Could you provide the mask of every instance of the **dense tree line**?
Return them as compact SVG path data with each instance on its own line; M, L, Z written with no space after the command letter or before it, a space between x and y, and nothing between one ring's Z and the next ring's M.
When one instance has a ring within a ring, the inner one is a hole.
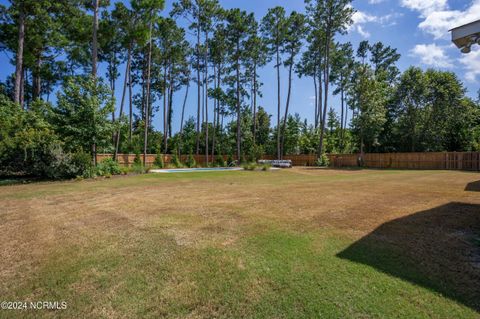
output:
M128 3L102 0L10 0L10 6L0 7L0 44L11 54L15 71L0 87L0 170L37 172L24 167L37 162L47 167L54 157L58 165L90 156L94 159L97 152L120 153L154 153L205 154L212 163L218 154L236 155L241 159L255 159L266 153L278 156L303 153L322 155L327 152L464 151L480 149L480 103L468 98L463 84L453 73L412 67L401 73L396 65L400 57L396 50L382 43L361 42L356 48L350 43L339 42L339 36L346 34L354 12L350 0L305 0L305 14L297 12L288 13L281 7L271 8L259 22L252 13L237 9L223 9L217 0L179 0L174 2L172 12L165 13L163 0L132 0ZM300 118L291 104L293 74L312 79L315 99L311 124ZM273 65L276 75L276 114L267 114L258 101L262 94L262 82L258 70ZM196 117L185 118L188 95L196 94ZM180 114L180 131L173 132L173 114ZM158 131L152 125L153 116L161 116L163 122ZM333 109L332 94L338 96L338 115ZM104 65L107 73L99 74L98 64ZM57 95L55 104L50 102L52 93ZM287 79L282 78L282 68L286 69ZM121 92L119 100L114 99L116 91ZM121 88L115 85L121 76ZM186 29L179 26L180 21L187 25ZM179 92L185 95L174 100Z

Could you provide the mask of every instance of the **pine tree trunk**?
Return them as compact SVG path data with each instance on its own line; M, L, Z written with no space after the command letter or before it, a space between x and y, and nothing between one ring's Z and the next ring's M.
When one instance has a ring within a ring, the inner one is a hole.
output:
M180 129L180 133L183 133L184 117L186 105L187 100L189 91L190 83L190 79L188 79L187 87L186 90L183 103L182 109L181 122Z
M315 97L315 113L314 124L314 128L317 129L318 127L318 99L317 82L316 71L316 67L315 65L313 79L314 83Z
M180 155L181 153L181 152L183 141L183 132L184 118L186 105L189 91L190 83L190 78L188 78L187 81L187 85L186 89L183 103L182 108L181 119L180 130L180 134L178 146L178 151Z
M206 124L205 133L205 158L207 166L208 166L209 162L209 134L208 113L208 61L208 32L205 32L205 47L206 45L205 52L205 120Z
M123 114L124 103L126 95L127 84L129 77L131 61L131 44L128 49L127 58L127 63L125 73L123 89L121 101L120 106L119 116L118 120L119 124ZM118 152L120 139L121 131L120 127L119 127L116 134L115 147L114 156L114 160L117 161Z
M133 103L132 98L133 100L132 91L132 83L131 70L131 66L128 71L128 79L129 85L128 83L129 93L129 144L131 145L132 140L133 122Z
M240 94L240 62L238 57L237 56L236 67L236 84L237 106L237 159L240 163L241 159L241 115ZM240 51L240 44L241 43L237 42L237 55Z
M340 141L340 151L343 152L343 148L344 140L343 142L344 136L344 115L345 117L344 110L344 98L343 81L343 77L341 74L340 81L340 82L342 86L340 89L341 97L341 121Z
M196 155L199 155L200 147L200 124L201 102L201 92L200 71L200 17L198 17L197 24L197 117L196 138Z
M322 117L320 135L320 140L319 145L318 154L319 158L323 153L324 149L324 135L327 109L328 101L329 76L329 43L328 38L329 40L328 33L327 34L325 48L325 54L324 77L324 101Z
M223 123L220 122L221 105L219 100L218 102L217 100L217 109L216 120L217 126L216 131L215 131L219 138L218 144L221 146L221 144L222 138L221 140L222 135L221 135ZM222 68L221 64L218 65L217 84L217 88L221 88L221 68ZM221 150L218 154L222 154Z
M167 128L167 101L168 97L167 84L167 62L165 59L164 66L164 71L163 92L163 139L164 149L163 153L166 154L167 152L167 133L168 135Z
M97 70L98 48L98 41L97 37L98 29L98 18L99 4L99 0L93 0L93 9L94 13L93 24L93 30L92 53L92 76L95 80L97 76ZM97 163L97 150L96 143L95 140L92 146L93 159L93 163L95 167Z
M98 21L99 1L101 0L93 0L93 9L94 13L93 24L93 33L92 54L92 75L95 79L97 75L97 70L98 48L98 41L97 37L98 29Z
M323 98L322 79L322 72L323 71L319 70L318 79L318 109L317 128L321 125L321 123L323 118L323 114L322 110L323 106Z
M25 88L28 87L28 77L27 70L24 65L23 68L21 76L20 95L20 105L21 105L23 109L27 109L28 105L25 104Z
M276 54L276 58L277 78L277 159L281 159L280 140L281 131L280 130L280 117L281 107L280 103L281 103L280 91L281 87L280 80L280 67L279 48L277 44Z
M172 64L171 68L170 66L169 77L170 84L169 87L169 93L168 114L168 120L167 124L168 136L170 139L172 136L172 127L173 107L173 94L174 92L172 75L172 71L175 67L173 63ZM168 145L168 140L167 143Z
M213 163L215 160L215 146L217 131L217 125L218 123L216 122L217 112L218 99L214 97L213 117L213 128L212 143L211 158ZM214 90L216 93L217 88L216 73L217 67L215 63L213 65L213 76Z
M281 159L283 156L284 151L285 133L287 120L289 107L291 94L292 75L293 63L293 56L291 59L291 63L289 67L288 89L286 106L284 118L283 120L281 142Z
M148 130L149 126L150 100L150 79L151 67L152 45L152 23L150 23L149 43L148 60L147 72L146 95L145 115L144 132L144 149L143 166L146 167L146 161L148 142Z
M19 103L21 102L20 95L21 97L21 90L23 71L23 57L25 34L25 20L24 16L23 9L20 9L19 18L18 25L19 23L18 32L18 42L16 58L15 80L14 91L14 103L19 104L23 109L23 103Z
M33 100L38 99L36 98L41 98L41 76L40 72L41 72L42 61L41 52L37 54L37 55L35 63L35 68L34 85Z
M257 100L256 102L257 94L257 78L256 80L257 74L257 65L255 60L253 68L254 69L253 82L253 145L256 145L256 139L257 119Z

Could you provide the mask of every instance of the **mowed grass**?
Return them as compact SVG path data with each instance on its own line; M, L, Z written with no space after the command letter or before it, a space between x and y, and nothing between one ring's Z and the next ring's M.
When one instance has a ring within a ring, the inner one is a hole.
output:
M478 318L480 314L480 248L477 243L480 232L480 193L468 185L478 185L479 173L443 171L335 170L297 168L290 170L263 172L229 172L145 175L93 181L42 183L0 187L0 301L67 301L67 310L0 310L0 318L214 318Z

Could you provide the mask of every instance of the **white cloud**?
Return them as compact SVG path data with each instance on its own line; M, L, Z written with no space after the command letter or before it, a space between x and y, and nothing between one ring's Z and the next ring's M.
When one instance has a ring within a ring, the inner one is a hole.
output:
M448 38L448 31L454 27L480 19L480 0L472 0L469 6L464 11L456 10L449 10L447 0L401 0L401 5L414 11L418 11L424 20L419 24L419 28L425 32L434 36L435 39Z
M371 34L367 31L365 31L363 27L361 25L357 25L356 27L356 31L363 37L365 38L369 38Z
M447 4L447 0L401 0L401 5L412 10L419 11L423 17L427 16L431 13L436 11L443 10L447 9L448 5Z
M363 37L368 38L371 34L365 29L365 25L370 23L374 23L379 24L383 26L392 25L396 24L394 20L397 17L401 14L389 14L381 16L372 15L368 13L361 11L356 11L352 17L353 23L350 27L350 30L353 30L359 33Z
M378 4L383 2L386 0L369 0L369 2L368 0L369 4Z
M435 39L446 38L448 35L448 31L456 25L455 21L459 20L462 14L460 11L438 11L430 14L419 24L419 28L428 33L434 36Z
M438 68L449 68L453 67L451 59L446 55L444 47L438 46L434 44L419 44L414 47L410 52L411 56L419 58L422 64Z
M459 60L459 61L464 67L466 71L465 75L465 79L470 82L477 82L477 76L480 76L480 46L476 45L477 46L472 46L472 51L468 54L463 54Z

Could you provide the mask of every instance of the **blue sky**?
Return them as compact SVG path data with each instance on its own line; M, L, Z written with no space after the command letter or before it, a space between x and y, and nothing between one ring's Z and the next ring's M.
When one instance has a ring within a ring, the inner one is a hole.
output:
M373 42L380 41L397 49L402 56L398 64L402 71L411 65L425 68L429 67L455 72L467 88L470 96L475 97L480 85L480 47L476 46L469 55L462 55L450 41L449 29L458 25L480 19L480 0L356 0L351 3L357 11L354 16L354 23L346 36L339 37L338 41L350 41L356 46L362 40ZM283 6L287 12L295 11L304 12L304 0L219 0L225 8L239 7L249 12L254 12L258 20L273 6ZM313 98L314 94L312 80L294 77L292 89L291 112L300 114L301 118L307 118L310 123L314 113ZM272 65L268 65L260 71L261 80L264 84L262 88L263 97L259 98L259 104L272 114L276 114L276 87L275 72ZM1 52L0 57L0 80L4 80L14 69L9 63L10 53ZM184 90L176 92L174 99L174 129L178 129L180 110L183 99ZM192 87L187 106L187 117L196 114L196 88ZM282 77L282 109L285 105L287 73L284 69ZM162 122L161 113L154 116L154 126L159 129ZM338 97L332 97L330 106L338 110L339 102ZM167 7L163 14L169 13L173 0L167 0ZM122 79L120 78L116 87L121 87ZM100 72L105 72L105 68L100 66ZM1 4L6 4L7 0L0 0ZM182 26L184 21L178 20Z

